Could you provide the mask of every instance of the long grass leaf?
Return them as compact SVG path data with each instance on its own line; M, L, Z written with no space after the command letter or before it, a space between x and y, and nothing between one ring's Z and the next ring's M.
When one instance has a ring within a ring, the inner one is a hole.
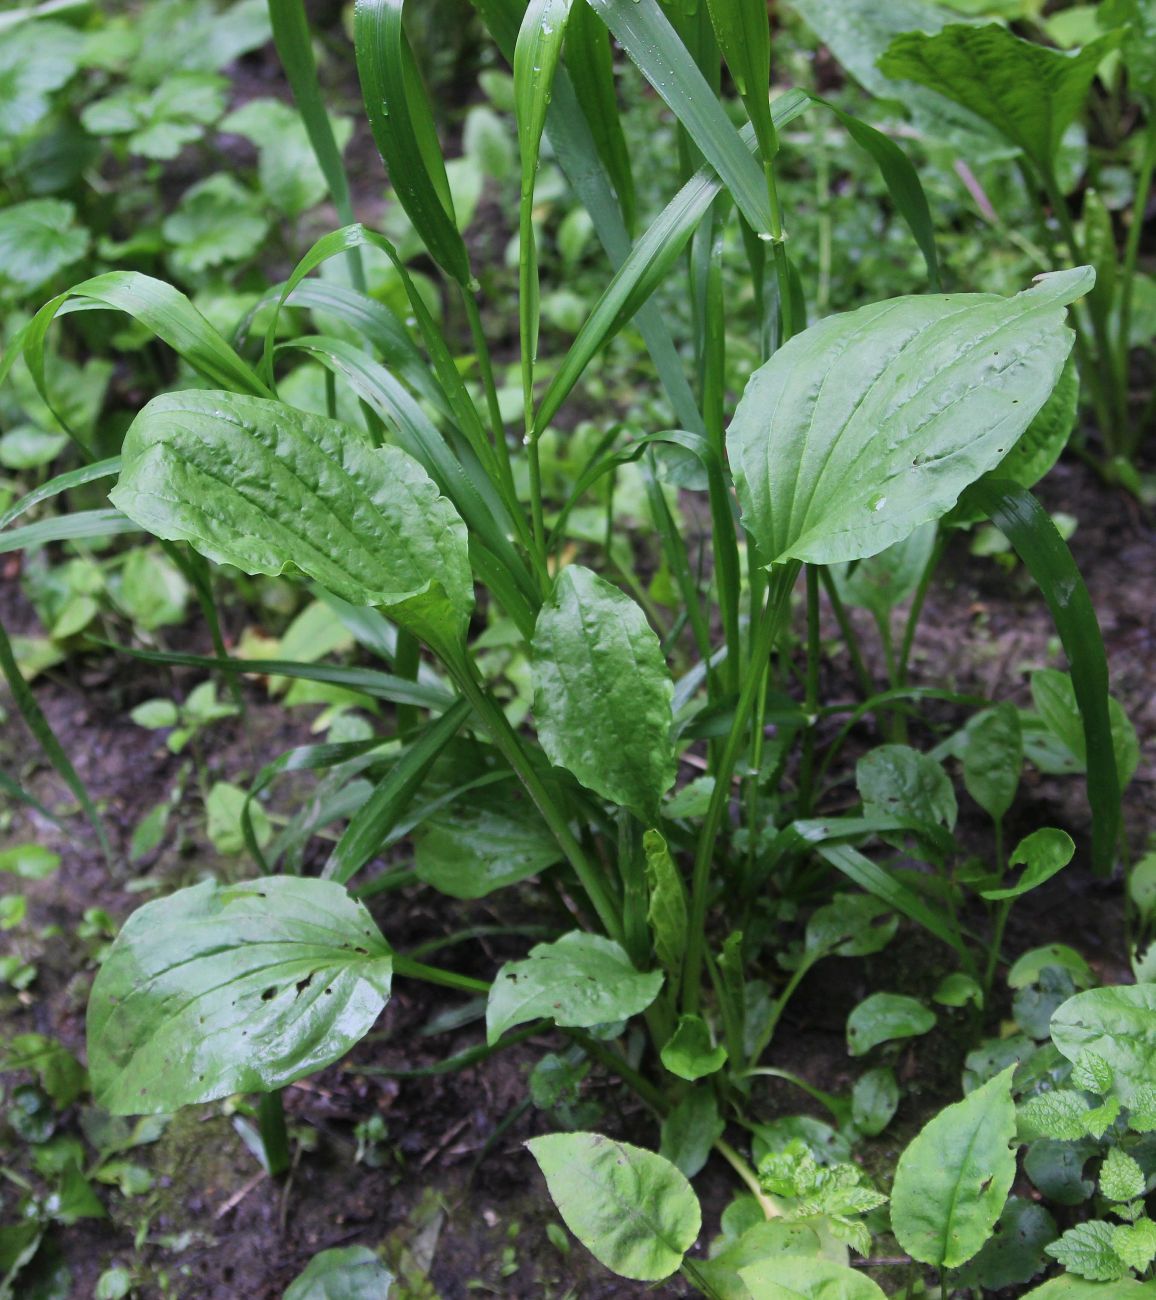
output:
M92 826L109 867L114 866L114 854L102 820L91 797L47 719L33 693L20 672L6 629L0 622L0 670L6 680L14 701L27 727L50 761L58 774L74 795Z
M4 529L32 508L63 493L103 478L113 477L120 473L121 457L115 456L55 476L18 500L0 515L0 530Z
M472 711L469 703L463 699L454 704L444 715L428 726L399 759L346 828L323 872L324 877L344 884L378 852L384 838L404 813L420 787L433 763L456 734Z
M598 156L612 183L621 209L627 232L633 236L637 217L636 189L615 88L613 56L608 32L584 0L576 0L571 14L564 57L578 101L592 136Z
M0 533L0 555L53 542L140 532L140 526L119 511L109 508L66 514L39 521Z
M438 149L432 114L402 24L404 0L359 0L354 11L354 38L356 57L366 111L375 142L385 163L393 189L430 254L449 275L465 288L472 280L467 252L455 219L443 157Z
M1108 710L1109 674L1103 639L1089 593L1070 551L1049 516L1031 492L1013 482L985 477L972 486L964 497L983 510L1008 539L1033 576L1049 608L1068 659L1074 689L1082 720L1087 752L1087 791L1093 815L1092 848L1093 866L1099 874L1111 871L1120 830L1121 795Z
M682 124L708 163L715 169L749 223L760 233L772 230L772 216L764 174L749 153L726 112L656 0L588 0L625 51Z

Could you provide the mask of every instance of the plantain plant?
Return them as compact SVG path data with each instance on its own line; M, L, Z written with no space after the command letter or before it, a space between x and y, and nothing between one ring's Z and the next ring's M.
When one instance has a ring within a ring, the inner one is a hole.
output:
M818 959L876 951L905 916L977 970L956 912L956 881L931 892L863 850L900 839L934 868L951 836L933 811L866 797L859 816L823 815L831 789L819 724L841 707L819 699L819 591L962 509L995 520L1040 583L1068 654L1094 818L1093 864L1110 868L1118 841L1119 799L1102 643L1087 594L1064 544L1028 489L1047 461L1016 454L1025 438L1058 452L1068 431L1048 413L1074 343L1068 315L1096 286L1090 266L1050 272L1011 297L941 287L928 207L914 169L893 141L839 109L835 119L877 164L927 263L928 291L813 321L793 262L776 170L784 126L800 114L833 110L802 91L769 98L771 43L764 0L661 5L654 0L475 0L492 41L512 68L519 151L517 419L500 395L478 268L458 227L432 110L403 23L403 0L360 0L353 37L368 121L399 200L443 283L444 329L393 243L352 219L349 187L317 83L302 6L270 0L277 45L344 227L318 241L265 300L264 336L250 343L251 318L230 343L171 285L128 270L94 277L47 302L12 345L50 405L46 341L56 317L91 311L126 313L180 355L188 378L138 412L118 456L80 471L87 482L115 478L107 508L61 517L55 536L142 529L188 560L308 582L388 664L342 678L396 706L396 732L288 755L279 771L358 762L377 777L317 877L283 873L189 887L144 905L127 920L95 982L88 1011L89 1066L96 1100L117 1115L162 1112L239 1093L259 1093L269 1168L285 1167L280 1088L341 1058L373 1027L397 975L486 997L486 1056L553 1024L633 1089L661 1123L664 1156L590 1132L555 1133L529 1143L565 1220L604 1263L625 1277L657 1281L680 1269L705 1295L882 1294L846 1263L879 1196L850 1165L829 1177L796 1145L766 1137L751 1162L724 1138L725 1122L754 1123L753 1087L787 999ZM475 898L541 874L556 886L573 924L481 981L396 950L359 897L413 880L410 870L357 879L381 848L417 825L416 878L454 897ZM603 347L635 325L671 410L670 424L629 435L611 426L565 501L543 489L543 440L583 403L582 378ZM659 627L635 597L572 554L565 519L593 489L635 461L644 469L654 534L682 603L675 623ZM561 359L541 359L536 179L546 144L589 216L613 273ZM677 120L682 187L644 229L617 108L611 36ZM713 1149L731 1164L759 1218L709 1265L688 1255L701 1227L691 1176ZM723 234L739 230L760 360L732 407ZM282 359L303 353L332 375L330 415L300 410L277 394ZM488 651L498 633L529 654L533 723L517 725ZM677 524L677 483L704 494L711 529L706 577ZM407 296L406 319L362 293L365 249L388 257ZM653 296L682 266L693 337L675 340ZM811 920L803 954L787 954L782 899L815 897L831 899ZM758 977L777 954L795 966L781 994ZM739 130L719 89L724 65L749 123ZM1058 851L1020 857L1044 879L1072 855ZM317 672L301 665L240 664L218 654L215 669ZM319 332L299 335L287 323L287 308L313 312ZM889 715L903 682L855 711ZM695 783L678 782L688 754L705 765ZM77 482L75 473L38 490L37 502ZM806 626L797 645L792 626L797 588ZM469 330L471 354L460 356L453 320ZM361 404L335 419L339 388ZM346 278L312 276L336 258Z

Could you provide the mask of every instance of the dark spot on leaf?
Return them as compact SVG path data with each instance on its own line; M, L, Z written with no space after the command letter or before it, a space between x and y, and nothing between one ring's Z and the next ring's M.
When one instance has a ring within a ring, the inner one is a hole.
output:
M979 1190L980 1194L985 1193L991 1185L994 1177L990 1175L981 1182Z
M299 996L309 987L314 977L314 973L310 973L308 976L296 983L296 995Z
M352 950L356 953L360 955L368 955L368 949L358 946Z
M261 995L261 1000L266 1002L271 1000L276 996L277 990L274 986L270 986L263 991Z
M332 987L326 987L323 992L327 995L331 995L333 990L332 991Z

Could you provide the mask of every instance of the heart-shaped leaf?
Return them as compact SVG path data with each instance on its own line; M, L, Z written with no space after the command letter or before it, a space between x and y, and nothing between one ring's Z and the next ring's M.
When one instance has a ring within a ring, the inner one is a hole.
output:
M646 1009L654 1000L663 984L663 972L637 972L619 943L597 935L574 931L551 943L536 945L525 960L505 963L491 986L487 1007L487 1036L490 1043L496 1042L507 1029L537 1018L552 1018L559 1026L584 1027L625 1019Z
M674 1165L655 1153L593 1133L574 1132L541 1136L526 1143L546 1178L551 1197L569 1228L595 1257L620 1276L642 1281L658 1281L671 1275L679 1267L686 1251L694 1244L701 1226L701 1210L690 1184Z
M128 919L96 977L88 1009L87 1038L92 1089L99 1104L114 1114L160 1113L242 1092L270 1092L335 1061L368 1031L390 997L393 957L365 907L334 882L302 878L272 877L234 885L206 882L144 905Z
M971 294L898 298L828 318L793 338L750 378L727 433L727 447L746 526L765 564L795 559L824 564L866 558L909 536L916 528L947 513L965 487L997 465L1027 428L1056 385L1073 342L1063 308L1090 289L1095 274L1087 267L1042 276L1032 288L1009 299Z
M679 1020L676 1029L661 1051L661 1060L666 1069L680 1078L692 1082L718 1071L727 1061L727 1051L725 1046L713 1044L709 1028L698 1015L682 1015Z
M394 446L375 447L353 428L273 401L221 392L194 390L165 395L152 400L135 419L125 439L121 476L110 498L126 515L161 539L187 541L207 557L256 575L300 570L354 605L378 605L433 645L455 645L463 639L474 600L464 523L416 461Z

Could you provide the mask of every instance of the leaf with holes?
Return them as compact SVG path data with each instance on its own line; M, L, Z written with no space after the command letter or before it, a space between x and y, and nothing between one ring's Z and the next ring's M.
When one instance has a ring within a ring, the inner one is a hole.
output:
M96 1102L114 1114L160 1113L242 1092L270 1092L334 1062L365 1035L391 996L392 953L364 907L333 881L273 876L232 886L206 882L144 905L129 918L96 977L88 1010L87 1035L90 1074Z

